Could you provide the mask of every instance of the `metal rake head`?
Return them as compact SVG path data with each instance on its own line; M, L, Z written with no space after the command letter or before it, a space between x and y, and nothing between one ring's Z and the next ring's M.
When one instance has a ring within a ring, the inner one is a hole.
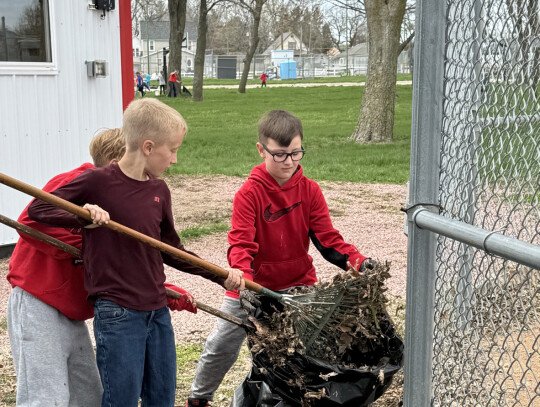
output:
M285 302L290 308L295 328L305 347L306 354L314 357L323 358L329 354L335 354L342 353L352 340L351 334L356 328L356 321L359 316L361 300L364 295L363 284L363 279L354 278L344 280L333 284L327 287L316 288L310 292L293 296Z

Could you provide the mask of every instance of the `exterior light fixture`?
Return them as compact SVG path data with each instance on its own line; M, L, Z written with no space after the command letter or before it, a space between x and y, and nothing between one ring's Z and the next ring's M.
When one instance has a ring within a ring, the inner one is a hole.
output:
M107 61L101 60L96 60L92 61L84 61L86 62L87 70L88 77L103 78L108 76L108 65Z

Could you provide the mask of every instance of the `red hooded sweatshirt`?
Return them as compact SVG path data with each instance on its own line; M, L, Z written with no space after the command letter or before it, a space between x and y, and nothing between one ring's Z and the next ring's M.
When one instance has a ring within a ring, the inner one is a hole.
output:
M242 270L246 279L252 280L271 290L280 290L295 286L306 285L313 285L317 280L311 257L308 253L310 238L326 260L345 270L348 261L353 264L360 264L366 259L353 245L345 243L339 232L333 227L326 202L318 184L304 176L301 165L291 179L282 186L269 174L264 163L254 167L248 179L236 194L233 202L232 227L228 235L229 246L228 253L228 261L231 267ZM229 297L238 298L237 292L226 292Z
M68 318L82 321L93 317L93 308L87 303L87 293L84 288L84 272L81 260L77 261L70 255L48 244L35 239L21 232L20 236L10 260L7 278L12 287L20 287L45 303L54 307ZM28 216L28 205L18 218L19 222L49 235L80 249L82 241L82 229L68 229L52 227L30 220ZM61 174L50 180L42 190L48 192L53 191L70 182L83 172L94 167L92 164L86 163L71 171Z

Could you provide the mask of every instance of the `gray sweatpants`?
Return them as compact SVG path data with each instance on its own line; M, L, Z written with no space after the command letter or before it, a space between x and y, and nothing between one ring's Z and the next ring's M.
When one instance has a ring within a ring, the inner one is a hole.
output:
M205 399L211 401L215 392L218 388L226 374L235 362L237 360L241 346L246 336L245 330L241 327L218 318L213 331L208 337L202 354L197 364L196 373L194 380L191 387L191 397ZM243 319L247 319L247 313L240 307L239 300L225 296L221 307L221 311L231 314Z
M84 322L69 319L57 310L18 287L14 287L9 298L7 313L8 331L17 378L17 406L29 406L92 407L101 405L102 388L95 357L87 326Z

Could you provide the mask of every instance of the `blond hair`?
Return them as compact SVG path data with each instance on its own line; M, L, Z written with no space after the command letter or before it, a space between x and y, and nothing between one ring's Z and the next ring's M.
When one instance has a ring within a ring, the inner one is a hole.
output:
M118 160L123 156L126 150L126 146L125 139L120 128L116 128L112 129L108 129L101 132L92 139L89 147L90 155L92 156L95 167L103 167L109 164L111 160L117 159Z
M181 114L171 107L155 99L147 98L136 100L130 103L126 109L124 115L122 131L125 137L128 151L134 151L139 148L144 140L151 140L159 146L169 140L172 134L179 132L183 136L188 132L187 124Z

